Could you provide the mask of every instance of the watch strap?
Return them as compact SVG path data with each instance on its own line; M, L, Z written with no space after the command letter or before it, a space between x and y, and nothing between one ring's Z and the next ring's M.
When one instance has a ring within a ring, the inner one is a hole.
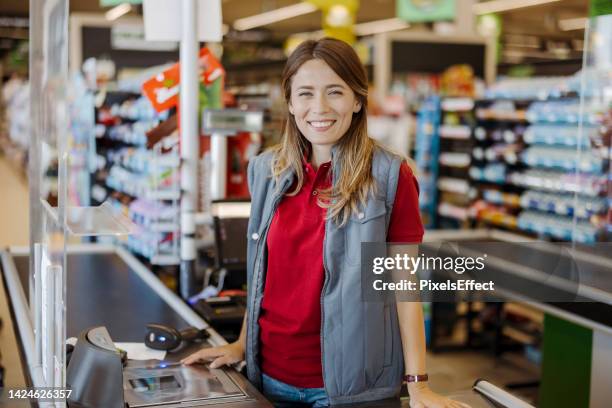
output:
M403 380L407 383L425 382L428 381L428 374L423 374L419 375L405 375Z

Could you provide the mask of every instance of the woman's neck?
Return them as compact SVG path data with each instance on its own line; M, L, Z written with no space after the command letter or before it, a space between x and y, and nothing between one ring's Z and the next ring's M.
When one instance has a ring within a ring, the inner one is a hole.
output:
M311 151L310 162L314 169L317 170L321 164L331 161L331 155L332 145L317 145L311 144Z

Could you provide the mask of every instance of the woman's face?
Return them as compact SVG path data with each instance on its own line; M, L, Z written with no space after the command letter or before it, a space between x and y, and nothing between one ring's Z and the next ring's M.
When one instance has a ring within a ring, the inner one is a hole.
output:
M352 90L323 60L313 59L304 63L294 75L291 84L291 93L289 105L289 111L294 116L298 129L306 139L314 145L332 145L339 141L349 128L351 123L353 114L359 112L361 105Z

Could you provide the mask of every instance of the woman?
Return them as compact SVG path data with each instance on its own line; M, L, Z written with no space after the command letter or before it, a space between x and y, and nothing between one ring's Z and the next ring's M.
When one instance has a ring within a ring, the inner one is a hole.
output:
M420 242L423 234L418 208L418 192L415 178L404 160L380 147L367 134L367 76L355 52L344 42L327 38L303 43L290 55L283 73L282 84L289 111L280 145L258 156L249 164L248 175L252 201L248 232L248 310L239 340L229 345L201 350L182 360L186 364L211 359L213 368L246 360L248 379L278 406L306 403L316 407L348 403L360 403L397 396L403 379L408 382L412 407L459 407L463 405L433 393L426 384L424 325L421 304L399 301L397 305L363 301L361 294L360 257L361 242Z

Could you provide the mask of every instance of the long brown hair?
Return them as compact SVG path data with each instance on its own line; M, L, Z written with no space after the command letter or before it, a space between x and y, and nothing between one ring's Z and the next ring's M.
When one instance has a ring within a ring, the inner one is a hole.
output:
M373 152L376 144L367 134L367 100L368 84L366 72L353 48L345 42L329 38L324 38L318 41L310 40L302 42L289 57L282 74L282 86L287 104L290 103L292 78L304 63L313 59L319 59L325 62L350 88L361 105L359 112L354 113L348 130L337 143L337 149L333 159L339 161L338 165L339 173L335 175L335 182L331 189L319 193L319 205L328 209L327 215L342 225L346 223L351 214L356 213L360 202L364 204L369 193L373 192L375 185L371 170ZM304 181L303 158L311 149L311 144L299 131L294 116L288 113L283 128L282 142L272 148L275 157L272 163L272 175L278 180L282 173L289 169L293 171L297 178L295 189L286 194L295 195L301 190Z

